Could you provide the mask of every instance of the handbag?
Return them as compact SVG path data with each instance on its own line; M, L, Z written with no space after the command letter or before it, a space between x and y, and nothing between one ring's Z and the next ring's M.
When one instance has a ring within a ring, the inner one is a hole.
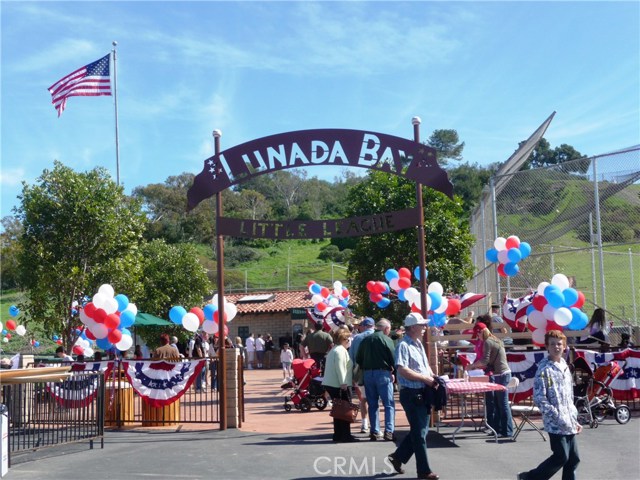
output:
M360 408L359 406L348 401L340 399L335 398L331 401L333 402L332 408L330 412L330 416L336 419L345 421L349 423L353 423L356 421Z

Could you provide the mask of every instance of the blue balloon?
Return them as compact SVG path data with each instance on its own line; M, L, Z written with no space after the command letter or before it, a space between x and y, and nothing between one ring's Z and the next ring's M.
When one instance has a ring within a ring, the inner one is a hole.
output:
M129 300L128 297L123 294L119 294L114 297L118 304L118 310L119 312L123 312L127 308L129 304Z
M405 290L407 289L402 289L398 291L397 296L398 294L398 299L402 301L407 301L406 297L405 296Z
M442 297L439 293L433 292L428 293L428 294L431 299L431 305L430 309L435 311L436 310L441 306L442 302Z
M97 339L96 342L97 346L103 350L108 351L106 350L110 350L113 346L106 337L102 339Z
M169 314L170 320L174 323L178 325L182 325L182 319L187 312L185 308L181 306L174 306L170 309Z
M521 242L519 248L521 255L521 259L525 259L526 258L530 255L531 251L531 247L529 243L525 242Z
M519 262L522 258L521 251L517 248L512 248L507 251L507 257L509 261L515 263Z
M384 294L388 294L390 291L390 287L387 283L383 282L382 282L385 286L385 290L381 293Z
M421 276L420 275L420 268L418 265L414 270L414 277L418 280L420 280ZM425 274L426 272L425 279L428 278L428 270L424 268Z
M2 335L5 335L9 332L5 329L2 330Z
M58 335L53 335L53 341L55 341L59 340L59 339ZM4 333L5 333L4 329L3 332Z
M34 347L36 347L36 348L40 346L40 342L39 341L35 341L34 343Z
M120 330L121 330L123 336L126 335L131 336L131 331L129 329L125 328L121 328Z
M578 292L574 289L570 287L565 289L562 292L564 296L564 306L567 307L572 307L578 300Z
M135 322L136 316L131 310L126 310L121 313L120 318L120 327L124 328L132 326Z
M568 324L567 328L571 330L582 330L587 326L588 320L587 316L580 309L575 307L571 307L570 310L572 313L572 321Z
M497 249L493 248L487 250L486 254L486 258L489 262L493 263L498 262L498 253Z
M534 310L536 310L533 304L531 304L527 307L526 311L526 315L530 315Z
M339 301L339 305L347 309L349 304L347 299L343 299Z
M388 307L390 304L391 302L387 297L383 298L375 304L378 306L378 307L382 309Z
M561 291L556 285L550 285L545 288L544 292L544 296L547 300L549 304L555 308L561 308L564 304L564 296Z
M320 294L321 290L322 292L322 288L319 284L315 283L310 286L312 293L316 294Z
M511 277L517 275L519 271L519 267L517 263L514 263L510 262L505 264L504 268L504 272L507 276Z
M20 311L18 307L14 305L11 305L9 309L9 312L12 317L15 317L19 315Z
M217 305L214 305L210 303L203 308L203 311L205 315L205 318L209 320L213 320L215 311L217 311L218 307Z
M399 274L397 270L393 269L388 269L385 273L385 277L388 282L390 282L395 278L399 278Z

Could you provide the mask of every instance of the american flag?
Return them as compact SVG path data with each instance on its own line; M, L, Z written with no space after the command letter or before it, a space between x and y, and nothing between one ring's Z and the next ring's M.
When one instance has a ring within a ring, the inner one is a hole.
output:
M511 327L512 331L519 332L525 331L527 323L526 312L528 307L533 300L535 293L531 293L519 298L510 298L505 296L502 311L502 319Z
M48 89L52 96L52 102L58 113L59 118L66 105L67 98L74 96L111 96L110 79L110 53L100 59L85 66L67 75L55 83Z

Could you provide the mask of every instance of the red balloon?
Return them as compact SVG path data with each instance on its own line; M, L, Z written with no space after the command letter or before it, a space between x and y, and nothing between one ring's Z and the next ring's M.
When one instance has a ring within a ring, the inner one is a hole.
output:
M213 318L215 323L219 323L219 310L216 310L213 315ZM225 322L226 322L228 318L227 313L225 310L224 314L224 318Z
M80 346L79 345L75 345L72 350L73 353L77 355L85 354L84 353L84 349Z
M404 267L403 267L399 269L398 272L400 278L406 278L410 279L412 274L411 275L411 271L408 268Z
M307 286L308 288L312 285L316 283L315 281L311 280L307 283Z
M411 311L417 313L421 313L421 309L415 304L412 304L411 309Z
M508 275L504 272L504 265L506 264L499 264L498 268L497 266L497 271L500 276L505 277Z
M507 250L511 248L517 248L520 246L520 242L518 238L514 236L509 236L506 240L505 246Z
M572 306L578 308L582 308L585 302L585 297L583 293L584 292L578 291L578 299L574 305Z
M330 295L330 291L327 287L323 287L320 293L322 297L326 298Z
M384 282L380 281L378 281L377 283L376 281L375 292L376 293L384 294L387 290L387 286Z
M374 303L376 303L383 299L383 295L380 293L372 293L370 296L370 300Z
M457 299L449 299L448 301L448 305L446 311L446 315L455 315L459 313L461 309L461 304L459 300Z
M93 318L97 309L95 305L91 302L88 302L84 307L84 311L86 315L92 318Z
M550 320L549 319L547 323L546 330L547 332L551 330L558 330L563 331L564 329L564 327L558 324L554 321Z
M115 314L109 314L106 318L104 322L104 324L107 328L112 329L117 328L117 327L120 323L120 318Z
M6 336L6 338L11 339L12 337L13 336L9 333L7 333Z
M5 325L8 330L15 330L17 326L14 320L8 320Z
M319 311L324 311L327 307L327 305L325 303L321 302L316 305L315 304L315 308Z
M539 311L542 311L544 307L548 302L544 296L540 295L536 295L533 300L532 303L535 309Z
M93 319L98 323L104 323L108 315L106 311L102 308L99 308L95 311Z
M377 283L371 280L367 282L366 287L369 292L374 292L375 286L376 284Z
M410 287L411 285L411 281L409 278L405 277L400 277L398 281L398 285L400 289L405 289Z
M202 309L198 307L193 307L193 308L188 311L192 313L193 313L198 317L200 325L201 324L202 324L205 318L205 317L204 313Z
M114 344L114 345L118 343L121 340L122 336L122 332L119 330L115 329L110 332L109 333L107 337L110 343Z
M343 288L342 293L342 297L345 298L349 297L350 295L350 293L347 288Z
M96 340L96 338L94 334L88 329L86 329L85 332L86 337L90 340Z
M63 343L62 339L57 340L56 342L58 345L62 345Z

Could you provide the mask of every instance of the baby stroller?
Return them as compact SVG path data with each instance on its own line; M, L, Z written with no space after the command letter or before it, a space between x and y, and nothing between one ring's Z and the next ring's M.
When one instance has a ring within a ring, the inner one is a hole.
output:
M603 421L611 413L619 424L627 424L631 418L629 406L622 404L616 406L610 385L622 372L624 367L612 360L609 364L595 368L594 372L584 358L578 358L573 362L574 390L574 400L578 413L578 421L584 425L588 424L592 428L597 428L599 423Z
M314 405L318 410L324 410L327 406L328 402L324 395L325 391L322 385L322 377L319 376L321 372L316 363L313 359L293 359L292 366L294 376L291 380L280 387L286 389L291 389L291 394L285 396L284 409L288 412L292 410L292 406L303 412L309 412Z

